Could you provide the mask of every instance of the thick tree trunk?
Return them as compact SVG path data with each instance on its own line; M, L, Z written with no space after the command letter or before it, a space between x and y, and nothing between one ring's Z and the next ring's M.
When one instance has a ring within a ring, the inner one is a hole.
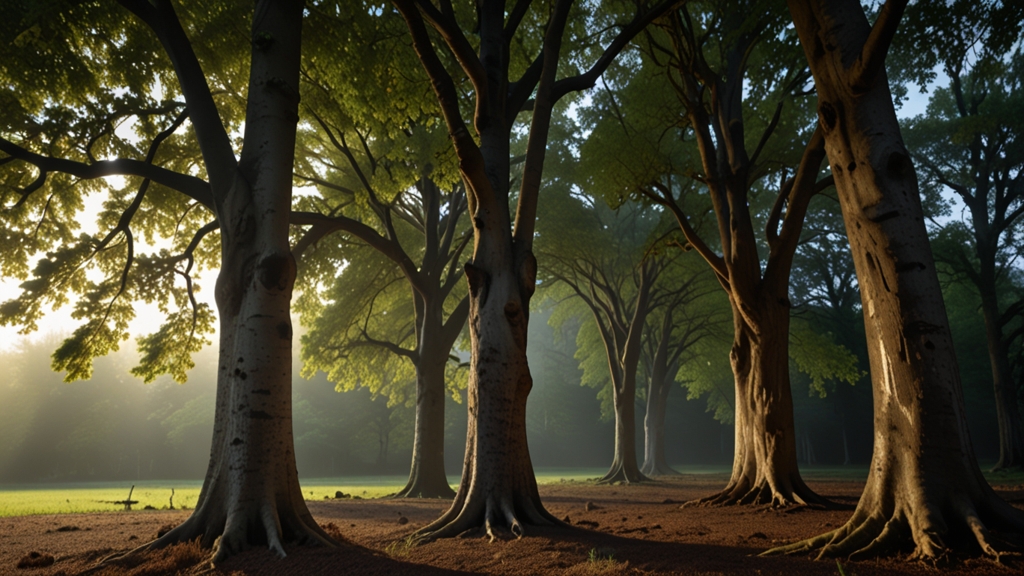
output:
M973 452L964 415L964 404L950 332L922 213L915 171L901 137L883 67L863 70L864 52L879 48L876 41L865 50L871 28L857 0L832 1L790 0L789 5L814 76L819 98L819 114L861 289L874 395L875 447L866 487L853 517L839 529L774 551L793 552L820 549L823 556L869 557L913 546L913 558L933 559L945 555L950 547L980 548L984 554L999 558L990 529L1024 532L1024 514L998 498L982 476ZM883 11L879 23L892 16ZM876 58L868 54L867 67Z
M415 426L411 469L407 485L394 497L433 498L452 498L455 494L448 483L444 466L445 381L445 368L448 355L444 354L439 357L421 357L416 367L417 379Z
M529 293L524 288L533 286L535 266L527 266L527 279L514 266L508 246L506 228L502 239L502 230L477 230L478 244L474 262L465 266L470 289L470 307L469 318L472 352L467 399L468 406L467 441L461 482L451 508L437 520L417 532L413 538L421 542L457 535L468 530L482 528L493 540L497 531L506 528L517 538L524 533L523 524L550 525L560 522L544 509L540 499L529 453L526 431L526 405L532 382L526 354Z
M220 321L220 345L215 423L210 463L195 510L185 522L151 544L150 548L199 538L204 546L213 546L215 563L255 543L264 545L284 557L283 542L333 543L311 517L300 491L295 461L291 411L292 343L290 305L296 269L288 241L292 170L298 102L299 33L302 15L302 4L268 1L257 3L252 36L274 38L270 45L253 52L244 147L231 187L216 205L221 229L222 264L215 291Z
M735 379L735 446L733 470L728 485L718 494L699 500L696 504L769 504L780 507L794 504L825 505L827 501L808 488L801 478L798 468L788 358L789 310L787 305L772 298L762 298L757 309L746 308L746 316L734 305L735 336L730 356Z
M656 476L676 475L680 474L668 465L665 456L665 421L667 401L674 379L665 373L659 375L656 370L649 382L647 397L647 408L644 421L645 443L644 460L640 470L646 476Z
M1024 467L1024 431L1019 410L1017 396L1000 321L1001 316L993 281L989 286L978 286L981 293L982 309L986 330L987 345L992 373L999 438L1000 457L992 471Z
M640 471L637 465L636 448L635 393L636 365L630 373L622 374L618 382L613 381L613 399L615 415L615 445L613 461L608 472L597 483L633 483L648 480Z

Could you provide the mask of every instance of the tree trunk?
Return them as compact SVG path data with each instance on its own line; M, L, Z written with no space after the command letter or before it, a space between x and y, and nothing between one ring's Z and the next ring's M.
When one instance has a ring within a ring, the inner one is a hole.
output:
M665 456L665 419L668 395L671 390L672 380L662 378L660 386L653 378L649 388L647 402L647 409L644 422L645 432L645 455L641 473L647 476L657 476L676 475L680 474L668 465Z
M298 70L302 4L268 1L258 3L253 24L253 37L264 35L275 40L269 48L253 51L243 152L231 186L217 206L221 232L222 263L215 294L220 320L220 346L215 420L210 463L195 510L185 522L151 544L150 549L199 538L204 546L213 546L215 564L252 544L264 544L283 558L283 542L333 543L309 514L298 483L292 427L292 336L290 305L296 269L288 241L293 162L298 103Z
M529 299L535 284L536 263L531 260L517 266L512 256L509 226L488 228L487 220L474 213L477 239L473 262L466 265L470 301L469 322L472 352L467 398L468 413L466 449L461 481L451 508L441 517L417 532L413 538L421 542L452 536L482 527L491 539L496 538L496 530L506 528L518 538L524 533L523 524L546 525L559 524L558 520L545 510L540 499L529 453L526 431L526 405L532 382L526 354Z
M981 293L982 309L985 324L987 345L992 373L999 438L1000 457L992 471L1024 467L1024 436L1016 392L1000 320L1001 316L993 279L989 285L977 285Z
M636 367L634 366L631 373L622 374L618 382L613 381L613 397L615 416L615 445L613 461L609 470L597 483L601 484L607 484L619 482L628 483L642 482L649 479L641 473L637 465L636 448L635 393Z
M865 489L853 517L839 529L774 551L787 552L821 549L821 555L857 558L885 554L913 544L913 558L935 559L962 545L996 558L1000 557L988 528L1024 532L1024 515L997 497L982 476L973 452L964 415L964 404L950 332L925 226L914 168L903 144L883 66L871 50L885 50L884 29L893 30L901 12L882 11L873 32L858 1L790 0L789 6L814 77L819 99L819 116L847 230L862 296L874 395L875 448Z
M647 408L644 421L645 437L645 445L644 462L640 469L641 473L647 476L656 476L677 475L680 474L668 465L665 456L665 430L664 430L667 401L674 379L667 372L674 375L675 371L665 371L660 373L656 369L650 378L647 396Z
M447 361L447 353L439 357L421 356L416 366L417 379L415 426L411 468L407 485L394 497L431 498L452 498L455 494L448 483L444 466L445 382L445 369Z
M762 298L758 309L752 310L748 307L746 316L733 304L735 336L730 356L735 379L735 448L732 474L726 488L717 494L698 500L696 504L770 504L775 507L795 504L824 505L828 502L808 488L801 478L798 468L788 358L789 307L773 298Z

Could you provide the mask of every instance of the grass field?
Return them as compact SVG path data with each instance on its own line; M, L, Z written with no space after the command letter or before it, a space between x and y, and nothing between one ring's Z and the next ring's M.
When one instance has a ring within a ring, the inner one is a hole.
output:
M60 484L0 485L0 517L31 515L118 511L124 507L113 503L125 499L133 483L129 481ZM406 476L389 475L385 476L355 476L336 478L308 478L301 481L303 493L307 500L320 500L326 497L333 498L337 491L360 498L380 498L398 491L406 481ZM175 508L194 508L201 486L201 481L182 481L153 480L135 482L131 499L139 501L132 508L138 511L148 506L158 509L167 509L173 487ZM867 475L867 468L859 466L810 466L802 468L803 477L813 481L863 481ZM602 468L541 468L536 470L538 483L582 482L599 478L606 470ZM985 477L994 485L1024 485L1024 472L996 473L985 472ZM727 475L730 469L725 466L676 466L677 470L685 474L712 474ZM984 463L983 470L990 468L992 463Z

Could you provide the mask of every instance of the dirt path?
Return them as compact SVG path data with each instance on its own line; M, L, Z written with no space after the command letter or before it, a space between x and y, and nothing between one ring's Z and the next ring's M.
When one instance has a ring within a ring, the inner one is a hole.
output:
M560 518L568 517L574 529L528 529L525 539L491 542L477 535L441 541L413 548L406 546L403 538L444 511L448 501L336 500L308 502L312 513L322 525L334 527L352 544L337 549L289 548L289 558L280 561L263 550L248 551L215 572L221 574L458 574L475 573L521 575L548 574L733 574L838 575L835 561L814 561L805 557L761 558L754 555L769 547L816 534L842 524L851 513L863 484L847 482L810 482L814 489L848 508L840 510L725 508L679 508L679 503L711 493L725 482L720 476L686 476L641 486L598 486L570 483L540 486L545 505ZM188 511L143 511L118 513L0 518L0 574L76 574L93 565L96 560L114 551L128 550L153 538L161 527L183 521ZM205 573L206 551L183 547L138 566L109 572L113 574ZM845 564L846 575L937 574L931 566L888 560ZM980 575L1021 573L983 560L955 560L942 568L945 573ZM17 563L32 552L39 552L43 564L47 554L55 558L51 566L17 569ZM1024 486L997 488L1001 495L1020 507L1024 501Z

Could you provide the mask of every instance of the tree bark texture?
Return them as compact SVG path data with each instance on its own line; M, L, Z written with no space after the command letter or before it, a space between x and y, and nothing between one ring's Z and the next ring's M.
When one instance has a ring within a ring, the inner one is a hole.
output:
M789 307L777 298L765 297L760 300L762 306L743 315L733 303L735 337L730 354L735 380L735 447L733 468L727 487L718 494L699 500L697 504L768 504L779 506L794 504L823 505L827 502L807 487L800 476L798 467L788 357ZM749 322L756 317L756 323Z
M532 288L533 277L525 278L512 267L508 229L485 230L478 230L478 249L466 270L470 288L470 312L469 321L472 349L468 395L467 441L461 482L451 508L440 518L417 532L421 541L457 535L468 530L482 527L491 538L497 537L497 530L506 528L517 537L523 535L523 523L541 525L559 523L544 508L540 500L530 458L526 434L526 404L532 381L526 356L528 293L523 293L526 286Z
M912 548L912 558L936 559L952 548L979 549L995 559L1001 555L991 529L1024 533L1024 514L997 497L979 471L967 429L962 392L948 323L923 218L915 170L903 144L882 62L905 3L886 3L872 28L856 0L789 0L789 7L815 79L819 101L819 119L839 196L862 295L874 395L874 451L865 490L851 520L838 529L774 551L795 552L820 549L820 555L862 558Z
M636 365L631 372L622 374L619 382L613 382L613 398L615 417L615 443L613 461L607 473L597 483L633 483L649 480L640 470L637 464L636 445L636 422L635 411L636 389ZM630 369L626 365L625 370Z
M302 3L266 0L256 4L252 30L254 40L243 151L239 163L211 165L217 157L233 158L230 148L215 150L213 144L202 148L215 198L215 212L221 228L222 265L215 289L220 323L220 344L215 422L210 463L195 510L185 522L148 546L158 547L199 538L204 546L213 546L215 563L253 544L264 544L283 558L283 542L333 543L311 517L300 490L294 455L291 402L292 335L290 305L296 269L288 241L288 233L296 123L298 119L298 75ZM190 85L178 46L170 48L191 111L195 105L193 95L205 86ZM222 128L214 111L213 118L192 117L201 141ZM167 22L140 7L149 24L159 31ZM217 181L213 175L231 174L230 180ZM172 10L165 2L152 10Z

